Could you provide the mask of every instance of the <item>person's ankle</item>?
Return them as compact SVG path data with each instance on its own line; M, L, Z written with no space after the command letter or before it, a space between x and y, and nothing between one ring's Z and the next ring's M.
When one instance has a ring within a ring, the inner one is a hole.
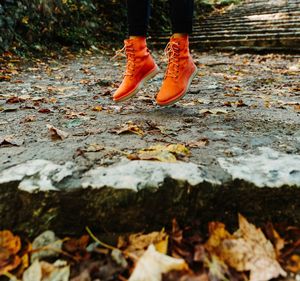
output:
M144 36L129 36L129 39L143 39L146 37Z
M175 33L171 36L174 38L177 38L188 37L188 34L184 33Z

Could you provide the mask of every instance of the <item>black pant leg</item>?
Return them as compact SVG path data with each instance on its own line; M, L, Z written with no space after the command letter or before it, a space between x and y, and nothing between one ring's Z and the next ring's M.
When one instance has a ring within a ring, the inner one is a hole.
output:
M150 0L127 0L128 25L129 27L129 36L146 36L149 22L150 13L151 5Z
M185 33L189 34L192 33L193 20L194 6L194 0L169 0L170 4L170 11L172 26L172 32L175 33Z

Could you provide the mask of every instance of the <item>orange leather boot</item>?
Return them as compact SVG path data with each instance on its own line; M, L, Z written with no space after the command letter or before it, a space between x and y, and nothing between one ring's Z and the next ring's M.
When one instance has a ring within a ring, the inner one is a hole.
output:
M139 38L129 39L124 41L125 46L124 46L123 50L125 50L127 58L127 64L126 69L123 80L121 84L113 96L114 101L119 102L124 101L130 98L136 94L140 89L146 81L152 78L158 73L159 69L149 52L146 45L146 38L142 37L137 37Z
M189 44L188 35L177 38L171 37L170 41L166 47L165 52L168 57L168 65L162 86L158 94L157 93L156 101L158 105L164 106L173 104L182 98L187 92L193 79L197 73L197 69L193 61L189 51Z

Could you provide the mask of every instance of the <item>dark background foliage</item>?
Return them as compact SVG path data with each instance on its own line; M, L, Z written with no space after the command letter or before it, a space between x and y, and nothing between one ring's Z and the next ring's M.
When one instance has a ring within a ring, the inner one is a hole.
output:
M15 0L0 0L0 51L4 51L9 49L21 53L27 50L42 51L46 48L56 48L62 45L77 47L84 47L105 42L119 42L126 34L126 0ZM166 31L169 27L169 21L167 13L167 0L154 0L156 7L153 11L150 32L159 28ZM196 10L198 15L211 10L215 0L196 0ZM236 0L218 0L220 1L231 2Z

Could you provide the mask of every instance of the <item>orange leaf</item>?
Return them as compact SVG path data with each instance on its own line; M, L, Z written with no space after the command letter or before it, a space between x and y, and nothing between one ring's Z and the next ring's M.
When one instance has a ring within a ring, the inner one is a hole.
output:
M19 237L18 236L14 236L10 231L6 230L2 231L0 231L0 275L6 272L8 272L18 267L21 262L20 256L15 255L19 252L21 248L21 241Z
M12 254L16 254L20 251L21 247L21 241L19 236L14 236L10 231L6 230L2 231L0 231L0 247L5 249L9 251L11 255Z
M299 273L300 269L300 256L295 254L293 255L292 255L289 261L289 263L286 267L288 270L294 273Z

